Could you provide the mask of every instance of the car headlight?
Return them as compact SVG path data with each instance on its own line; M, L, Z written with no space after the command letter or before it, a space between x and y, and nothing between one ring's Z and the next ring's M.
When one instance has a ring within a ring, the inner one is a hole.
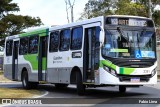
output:
M117 76L116 71L106 66L103 66L104 70L115 76Z

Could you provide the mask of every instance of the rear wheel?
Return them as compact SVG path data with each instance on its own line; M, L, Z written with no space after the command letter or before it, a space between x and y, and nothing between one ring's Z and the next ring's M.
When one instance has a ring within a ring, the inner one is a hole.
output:
M28 89L33 88L33 89L37 88L38 84L38 82L29 82L28 79L28 75L27 71L24 71L22 75L22 84L23 88Z
M28 80L28 75L27 71L24 71L22 75L22 84L23 88L28 89L29 89L31 85L29 81Z
M126 87L124 86L119 86L119 92L124 93L126 92Z
M84 95L85 93L85 85L83 83L82 76L80 72L78 72L76 73L76 77L77 91L78 95Z

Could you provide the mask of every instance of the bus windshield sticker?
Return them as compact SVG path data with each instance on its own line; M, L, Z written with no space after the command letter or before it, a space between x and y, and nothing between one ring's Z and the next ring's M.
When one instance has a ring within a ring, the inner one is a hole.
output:
M109 44L105 44L105 48L108 49L112 48L111 47L111 45Z
M139 50L135 50L135 58L140 59L138 58L142 58L141 52Z
M155 53L152 51L141 51L142 58L143 57L155 58Z
M116 49L111 49L110 52L117 52L128 53L128 49L118 49L114 48Z

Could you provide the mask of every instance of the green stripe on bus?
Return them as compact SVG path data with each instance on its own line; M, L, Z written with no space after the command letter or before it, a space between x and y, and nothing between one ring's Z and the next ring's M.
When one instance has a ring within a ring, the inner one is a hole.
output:
M49 29L40 29L42 30L37 30L26 33L19 34L20 37L28 36L33 35L39 34L39 36L47 36L49 31Z
M104 65L113 69L114 70L116 70L116 65L115 65L110 62L106 60L100 60L100 65L98 66L103 67L103 65Z
M38 54L33 54L29 55L24 55L24 59L30 62L31 65L33 70L38 70Z
M110 52L119 52L128 53L128 49L111 49Z
M38 54L33 54L29 55L24 55L24 59L30 62L31 65L33 70L38 70ZM43 58L42 59L42 70L46 70L46 57L45 57Z
M120 67L120 74L121 74L129 75L134 72L135 68L128 68Z

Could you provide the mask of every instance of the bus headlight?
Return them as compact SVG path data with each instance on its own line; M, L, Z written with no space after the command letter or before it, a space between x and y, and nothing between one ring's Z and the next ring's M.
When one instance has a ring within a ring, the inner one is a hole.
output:
M104 70L108 72L114 76L116 76L116 71L112 69L107 67L108 66L103 66Z
M156 67L153 71L152 69L151 76L153 77L156 73Z

